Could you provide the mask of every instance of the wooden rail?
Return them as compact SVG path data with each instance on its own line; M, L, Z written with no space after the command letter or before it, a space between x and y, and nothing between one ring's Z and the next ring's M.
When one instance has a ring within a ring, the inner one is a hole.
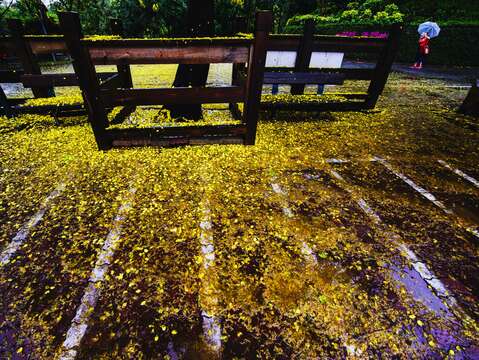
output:
M116 48L114 42L110 42L108 47L102 47L96 43L92 46L89 42L85 44L95 65L116 65L124 63L133 64L157 64L160 60L162 64L197 64L220 63L240 63L248 61L249 50L249 46L242 46L238 47L221 45L184 45L176 47L163 47L155 41L151 41L150 48L144 45L139 47L129 41L118 40Z
M310 47L311 51L329 51L367 53L379 53L388 41L386 39L374 38L352 37L348 37L321 35L315 35L307 40L311 42ZM291 51L292 49L296 50L304 44L304 35L272 35L268 45L268 51ZM305 33L307 36L311 31L308 27L309 22L306 22Z
M24 86L28 88L32 87L41 86L46 83L50 84L55 87L60 86L65 87L74 86L78 86L79 82L76 74L72 73L73 74L47 74L33 75L29 74L25 75L20 75L17 82L21 82ZM111 81L112 78L115 79L118 77L118 73L107 72L105 73L99 73L98 75L99 79L102 83L107 81Z
M245 92L244 87L234 86L229 87L223 87L201 88L200 87L188 88L130 89L117 89L100 91L100 93L106 106L114 106L133 105L137 106L144 105L190 104L222 103L239 102L244 102Z
M345 75L337 73L329 73L295 72L291 73L281 72L266 72L264 78L264 83L269 84L289 84L296 85L298 84L303 86L303 90L305 84L334 84L341 85L344 83Z

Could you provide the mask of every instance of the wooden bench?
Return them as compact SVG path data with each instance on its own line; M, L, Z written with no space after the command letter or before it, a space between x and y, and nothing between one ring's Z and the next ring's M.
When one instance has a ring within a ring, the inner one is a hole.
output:
M23 26L20 20L13 19L9 21L11 37L0 39L0 48L9 55L17 58L22 69L9 71L5 70L0 71L0 83L20 83L27 88L31 88L34 98L48 98L55 97L55 87L78 87L79 83L76 73L45 74L41 72L38 60L40 56L50 55L58 53L68 54L68 48L62 35L36 36L24 35ZM58 105L24 106L28 98L17 99L9 99L0 86L0 99L1 113L11 116L20 113L52 113L64 116L82 114L86 112L82 104ZM108 82L117 77L124 87L132 87L131 73L129 66L119 65L116 72L106 72L97 74L101 83ZM121 35L121 25L117 19L111 19L111 27L114 35Z
M396 25L387 29L388 37L382 38L314 35L314 22L306 22L303 35L271 35L268 42L268 57L264 79L264 85L291 85L291 95L304 95L305 85L342 85L347 80L369 80L370 84L364 93L352 94L334 94L333 101L321 101L329 97L313 96L307 96L311 101L302 102L293 97L289 97L291 101L275 101L274 97L268 96L270 100L262 101L262 109L285 110L326 111L350 111L370 109L374 108L386 84L398 48L401 25ZM374 54L377 60L374 68L345 68L341 66L343 58L347 54ZM334 97L343 98L342 101L334 101ZM336 56L336 61L329 61ZM276 62L280 66L272 66ZM279 60L274 61L275 55ZM314 62L325 63L319 65Z
M73 60L73 65L83 94L94 135L99 148L104 150L116 147L196 145L203 144L242 144L253 145L255 141L263 78L268 35L272 27L272 16L270 12L259 12L256 17L256 27L254 40L240 38L180 39L154 40L156 39L90 41L83 38L78 13L65 12L59 14L60 22L68 50ZM209 64L211 63L248 63L248 71L245 81L224 87L201 87L145 89L125 88L113 79L105 84L100 84L94 65L111 65L124 66L132 64ZM158 128L111 128L107 115L108 107L184 104L226 103L230 104L244 102L241 124L235 125L197 126Z

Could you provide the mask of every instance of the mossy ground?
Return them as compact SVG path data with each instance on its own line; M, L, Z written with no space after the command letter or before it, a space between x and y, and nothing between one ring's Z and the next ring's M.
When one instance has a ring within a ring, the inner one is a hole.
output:
M172 345L188 358L213 358L202 336L200 312L205 309L220 320L223 358L440 358L474 354L477 343L478 256L477 243L464 229L477 224L479 190L441 167L437 160L442 159L474 177L479 178L479 134L476 120L458 115L454 111L467 92L446 87L443 81L416 80L393 74L376 110L368 112L324 113L277 112L275 119L263 112L255 146L210 146L183 148L98 151L85 117L55 121L51 117L29 116L0 120L0 249L4 248L60 181L67 185L11 261L0 270L0 357L51 359L58 355L100 250L129 188L137 188L132 207L124 221L121 238L78 358L167 358ZM439 315L418 300L392 274L392 267L410 268L391 241L389 232L395 233L419 256L458 301L453 319ZM378 164L360 161L376 155L389 158L396 167L458 211L459 218L447 215L411 190ZM145 87L170 86L175 67L134 67L135 85ZM205 273L200 238L205 206L210 210L215 261ZM357 196L363 197L385 222L386 229L370 221L357 205ZM210 83L227 83L231 72L214 66ZM356 195L352 196L329 174L332 168L342 174ZM145 109L133 116L132 123L157 119L154 110ZM222 109L207 110L207 121L229 121ZM328 157L354 160L349 164L329 165ZM78 98L78 90L57 89L59 95ZM347 84L345 91L364 92L364 84ZM313 250L315 262L304 255L304 243ZM284 189L283 196L272 190L272 182ZM444 332L454 339L444 345ZM284 208L288 206L293 216L285 216Z

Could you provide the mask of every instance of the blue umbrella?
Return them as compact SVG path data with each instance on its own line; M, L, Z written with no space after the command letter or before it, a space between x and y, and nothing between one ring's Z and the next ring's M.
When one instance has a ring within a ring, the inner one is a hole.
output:
M426 22L421 24L420 24L418 28L418 33L420 34L427 33L427 35L431 38L437 37L439 34L441 30L437 23L433 22Z

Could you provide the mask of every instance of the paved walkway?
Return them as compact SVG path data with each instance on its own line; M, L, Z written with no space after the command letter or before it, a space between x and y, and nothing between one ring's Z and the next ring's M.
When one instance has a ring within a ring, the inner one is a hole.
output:
M425 66L422 70L411 69L409 64L393 64L393 70L399 72L417 77L441 79L459 83L460 84L471 85L473 79L479 78L479 68L475 67L468 67L462 68L456 67L432 66Z
M479 79L479 67L459 67L437 66L432 65L430 66L426 66L420 70L410 68L411 64L405 64L395 63L393 66L393 71L398 72L420 78L429 78L446 80L453 82L457 85L464 85L471 86L473 79ZM369 68L374 67L374 63L368 62L345 61L343 64L344 67L363 68Z

